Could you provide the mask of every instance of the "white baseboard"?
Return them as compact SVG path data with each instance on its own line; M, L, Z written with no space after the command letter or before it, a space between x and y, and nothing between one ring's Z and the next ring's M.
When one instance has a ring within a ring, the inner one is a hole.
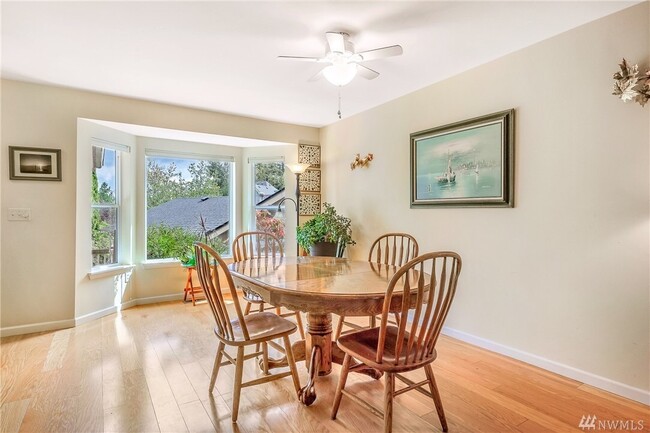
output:
M111 307L100 310L81 316L75 318L75 327L80 325L100 318L116 312L118 308L116 305Z
M2 337L57 330L78 326L114 313L118 311L127 309L139 305L179 300L183 299L183 294L177 294L140 298L130 300L117 306L113 306L71 319L58 321L46 322L0 328L0 336Z
M122 310L130 308L135 306L138 305L137 300L138 299L133 299L123 303L119 306L118 310Z
M650 406L650 391L648 391L619 382L573 367L530 353L517 349L486 339L469 334L452 328L444 327L441 333L479 347L516 359L552 372L584 383L613 393L626 398L637 401Z
M137 305L142 305L156 303L173 301L178 300L182 300L184 295L182 292L177 294L166 295L141 298L135 300Z
M52 331L61 329L70 328L75 326L75 319L66 319L68 320L51 321L22 325L0 328L0 336L3 337L26 334L39 332Z

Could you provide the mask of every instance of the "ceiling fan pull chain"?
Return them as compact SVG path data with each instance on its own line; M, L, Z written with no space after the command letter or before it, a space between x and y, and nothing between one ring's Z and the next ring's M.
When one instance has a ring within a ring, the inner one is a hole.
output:
M338 118L341 119L341 86L339 86L338 89Z

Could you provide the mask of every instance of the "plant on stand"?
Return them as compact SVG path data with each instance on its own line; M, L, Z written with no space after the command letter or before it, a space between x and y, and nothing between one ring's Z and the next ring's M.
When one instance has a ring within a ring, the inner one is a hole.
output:
M324 210L320 213L316 214L313 218L301 226L297 227L297 242L303 249L310 252L310 255L320 255L342 257L347 245L353 245L357 243L352 239L351 226L351 219L338 214L335 208L330 203L324 203Z
M195 266L195 258L193 242L198 241L203 242L215 250L218 254L224 254L228 249L228 244L218 237L208 238L208 232L205 218L201 215L199 215L199 229L196 237L193 239L189 245L185 245L181 250L177 258L183 266Z

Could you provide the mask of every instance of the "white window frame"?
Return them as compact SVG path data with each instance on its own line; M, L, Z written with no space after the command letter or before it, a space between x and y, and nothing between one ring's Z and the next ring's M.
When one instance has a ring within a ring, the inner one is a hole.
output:
M280 162L284 165L286 159L282 156L276 156L272 157L249 157L248 162L250 165L250 197L248 205L249 207L249 231L256 231L256 213L257 207L255 203L255 189L256 185L255 176L255 165L259 163L271 163ZM285 195L286 193L286 184L285 186Z
M125 145L96 138L91 138L90 143L91 147L97 147L115 151L115 205L105 204L95 204L91 202L91 220L94 209L115 209L116 221L116 227L114 237L114 245L115 263L103 264L92 266L92 242L90 247L91 253L91 274L95 274L102 270L110 270L123 267L123 232L124 210L122 200L122 153L130 153L130 147Z
M237 202L235 198L236 194L235 176L236 166L236 159L232 156L217 155L197 152L186 152L151 148L144 149L144 158L142 162L144 181L143 195L144 211L143 225L144 241L143 249L144 253L143 264L146 269L171 266L177 266L179 260L173 258L151 259L147 259L147 189L148 175L147 168L148 158L153 157L200 160L219 162L227 162L231 163L229 178L230 198L229 230L231 239L228 243L228 252L222 256L227 258L231 256L231 243L236 232L235 215L236 217L235 208Z

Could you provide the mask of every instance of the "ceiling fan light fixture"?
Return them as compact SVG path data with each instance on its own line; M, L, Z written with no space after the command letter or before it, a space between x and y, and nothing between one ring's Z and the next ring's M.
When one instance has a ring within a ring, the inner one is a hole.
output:
M326 79L332 84L336 86L345 86L353 80L357 73L357 65L354 63L336 63L326 67L322 72Z

